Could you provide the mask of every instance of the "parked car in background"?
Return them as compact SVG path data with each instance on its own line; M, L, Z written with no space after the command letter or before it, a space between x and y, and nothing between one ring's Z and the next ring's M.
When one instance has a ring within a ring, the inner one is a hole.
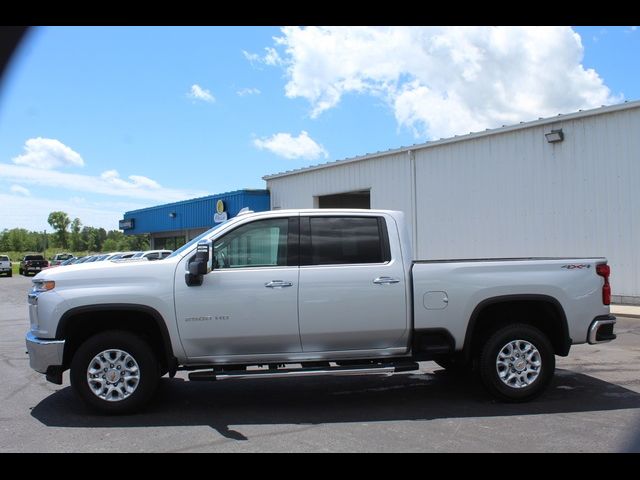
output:
M13 276L12 275L12 264L9 257L5 255L0 255L0 274L5 274L9 277Z
M85 255L87 256L80 257L76 259L71 263L73 264L78 264L85 263L88 259L92 257L92 255Z
M142 253L141 252L135 251L131 251L127 252L124 252L113 255L112 255L106 259L111 261L118 260L124 260L132 258L132 257L138 253Z
M67 259L56 265L50 264L50 266L48 267L43 268L43 270L46 269L54 268L68 265L73 264L78 258L79 257L72 256L71 258Z
M69 253L60 253L58 254L57 254L51 259L50 266L57 266L61 264L63 262L72 258L73 258L73 255Z
M110 255L108 254L95 254L88 258L86 262L89 263L98 262L106 260Z
M150 250L146 251L137 253L130 258L135 259L146 259L150 261L159 260L163 259L169 256L172 252L172 250Z
M30 255L25 255L19 266L19 272L21 275L34 274L38 273L49 266L49 262L45 259L43 255L39 254L34 254Z

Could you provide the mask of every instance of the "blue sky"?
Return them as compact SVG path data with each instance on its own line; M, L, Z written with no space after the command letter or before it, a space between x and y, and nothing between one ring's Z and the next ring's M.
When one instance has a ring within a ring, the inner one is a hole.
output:
M18 227L51 231L45 220L51 210L63 210L87 225L115 228L124 211L196 196L248 188L264 188L263 175L329 161L601 105L640 99L640 30L630 27L412 29L231 27L40 27L32 30L15 57L0 90L0 229Z

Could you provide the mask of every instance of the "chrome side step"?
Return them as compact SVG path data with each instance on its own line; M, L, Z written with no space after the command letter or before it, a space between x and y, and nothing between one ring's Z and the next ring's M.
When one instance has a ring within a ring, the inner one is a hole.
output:
M389 364L378 366L373 366L369 365L365 366L333 367L323 369L311 368L277 369L229 371L225 372L205 371L191 372L188 378L192 381L205 381L239 379L268 378L284 378L320 376L330 375L335 376L364 375L379 375L388 376L398 372L415 370L419 369L419 365L414 362L394 365L395 364Z

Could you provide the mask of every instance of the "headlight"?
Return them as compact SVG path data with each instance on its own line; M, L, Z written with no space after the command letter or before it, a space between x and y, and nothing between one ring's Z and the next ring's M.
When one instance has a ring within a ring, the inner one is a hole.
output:
M55 281L33 280L32 294L33 293L39 293L49 291L55 288Z

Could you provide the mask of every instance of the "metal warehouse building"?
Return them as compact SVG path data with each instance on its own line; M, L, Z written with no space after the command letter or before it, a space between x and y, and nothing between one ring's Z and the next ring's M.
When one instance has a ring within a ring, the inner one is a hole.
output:
M254 211L260 211L269 210L269 192L265 190L253 190L246 189L203 197L126 212L119 226L127 235L142 234L151 234L151 249L176 249L194 237L228 218L234 217L242 208L247 207Z
M640 304L640 101L584 111L342 160L263 177L270 192L272 209L296 208L353 207L403 210L411 226L416 258L427 259L549 256L607 256L612 269L614 301Z

